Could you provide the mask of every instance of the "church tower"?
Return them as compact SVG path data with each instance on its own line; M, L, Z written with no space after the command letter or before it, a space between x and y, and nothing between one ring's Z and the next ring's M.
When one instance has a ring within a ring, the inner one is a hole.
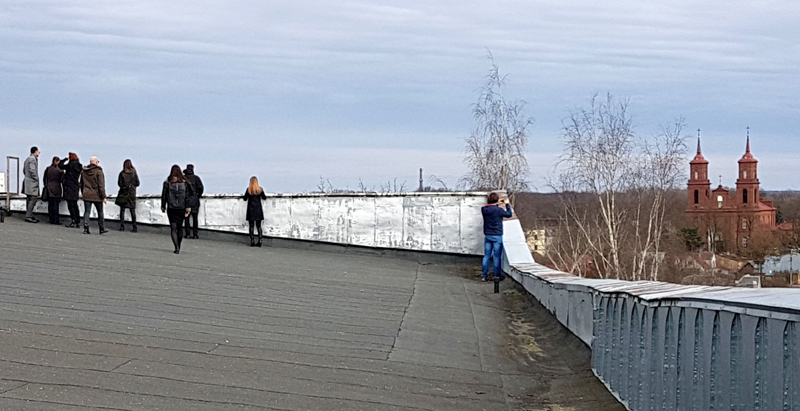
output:
M700 131L698 128L698 133L697 152L695 157L690 163L690 178L688 184L688 206L687 210L701 209L707 207L710 201L711 191L710 193L711 185L708 175L708 162L702 154L700 138Z
M736 183L736 194L738 206L747 209L759 209L759 188L760 184L757 174L757 168L758 162L751 153L750 145L749 126L747 132L747 140L746 151L742 158L738 161L739 165L739 174Z

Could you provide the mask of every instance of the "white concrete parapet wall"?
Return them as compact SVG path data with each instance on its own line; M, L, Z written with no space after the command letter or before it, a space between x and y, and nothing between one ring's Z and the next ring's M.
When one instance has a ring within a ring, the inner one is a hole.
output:
M262 225L266 236L372 247L479 255L483 255L483 242L481 206L485 204L486 193L462 193L350 194L268 194L263 203L265 221ZM212 195L202 197L199 215L199 229L247 233L246 204L239 195ZM168 226L167 215L160 210L160 195L139 196L136 210L138 223ZM119 220L119 210L111 196L104 210L106 220ZM25 210L25 198L14 198L11 203L11 210L19 212ZM40 202L35 209L37 213L47 213L47 204ZM68 215L66 202L61 201L60 215ZM78 202L83 214L83 201ZM92 218L97 216L92 209Z

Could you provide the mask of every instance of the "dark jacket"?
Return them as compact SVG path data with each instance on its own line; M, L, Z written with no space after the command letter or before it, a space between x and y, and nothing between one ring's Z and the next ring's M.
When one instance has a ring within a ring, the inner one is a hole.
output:
M65 171L63 182L63 198L66 200L70 200L74 201L79 199L81 186L80 183L80 179L83 167L79 161L70 161L66 158L59 163L59 168Z
M264 221L262 202L260 201L267 198L265 193L263 191L258 195L251 195L247 190L242 198L248 202L247 206L246 221Z
M503 218L508 218L512 216L513 212L510 204L506 204L506 210L495 204L487 204L481 208L484 222L484 235L499 236L503 236Z
M193 192L192 196L188 200L188 207L190 207L192 213L198 213L200 205L200 198L203 194L204 188L202 181L199 176L195 175L193 169L187 168L184 172L186 178L191 186L192 186Z
M82 198L84 201L95 202L101 202L107 198L105 187L105 181L103 169L98 165L91 164L83 169L81 176L81 182Z
M115 202L115 204L122 208L136 209L137 188L140 184L138 175L135 169L124 170L119 173L118 180L119 192Z
M168 181L164 181L162 189L161 202L161 210L174 209L183 209L190 212L190 207L187 206L189 197L193 194L193 190L190 184L182 182L176 182L172 183ZM183 194L176 197L176 192L182 192ZM172 205L174 204L178 207Z
M54 200L61 199L63 195L62 182L64 173L57 165L52 165L47 167L44 173L44 192L49 200Z

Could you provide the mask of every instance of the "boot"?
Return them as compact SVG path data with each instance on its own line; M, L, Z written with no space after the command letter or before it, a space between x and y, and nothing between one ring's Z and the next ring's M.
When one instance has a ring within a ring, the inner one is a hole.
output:
M90 231L88 226L85 226L84 229L84 234L90 234Z
M184 238L190 238L190 232L189 230L185 230L184 234Z
M119 231L125 231L125 228L123 223L121 223L119 229Z
M138 232L138 229L136 224L134 223L132 227L131 232L134 233Z
M255 245L255 240L253 236L251 236L250 239L250 247L254 247Z
M195 239L199 239L198 232L196 229L194 231L193 229L193 234L192 238Z
M101 234L101 235L110 232L107 230L103 227L99 227L99 234Z
M259 234L258 239L258 241L256 245L258 247L262 247L262 236L263 235Z

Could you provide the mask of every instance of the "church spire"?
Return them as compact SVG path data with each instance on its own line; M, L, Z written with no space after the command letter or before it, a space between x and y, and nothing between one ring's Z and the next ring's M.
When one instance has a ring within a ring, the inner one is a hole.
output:
M697 139L697 153L698 155L702 155L701 144L700 133L701 131L699 127L697 130L698 134Z
M700 130L698 127L698 132L697 151L696 155L692 161L691 160L690 164L708 164L708 162L704 157L702 154L700 135Z
M746 153L751 153L750 144L750 128L748 125L747 130L747 138Z
M739 163L757 163L757 161L754 157L751 152L750 139L750 128L748 125L747 130L747 138L746 151L742 158L739 161Z

